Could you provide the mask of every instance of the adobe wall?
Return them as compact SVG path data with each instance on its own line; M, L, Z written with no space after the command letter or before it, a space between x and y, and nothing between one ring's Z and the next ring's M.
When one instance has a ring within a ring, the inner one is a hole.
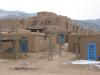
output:
M73 23L71 19L65 16L58 15L54 13L50 12L44 12L46 11L42 12L38 12L37 15L37 16L32 17L25 19L17 19L19 18L13 19L0 19L0 25L2 25L2 27L8 28L12 26L15 26L16 28L17 24L19 28L24 28L25 29L28 27L26 26L35 25L45 26L50 30L55 30L61 32L68 32L73 31Z
M89 35L81 36L80 41L80 58L83 59L87 59L87 45L90 43L96 43L96 48L97 52L96 52L98 57L99 55L100 57L100 35L98 33L97 35L95 34L93 35Z
M68 51L71 52L75 53L75 48L76 36L74 35L68 35Z
M39 12L38 11L37 16L30 18L28 18L32 21L32 25L41 25L42 27L42 25L47 27L47 28L51 30L55 30L61 32L66 32L74 30L73 29L73 25L71 19L65 16L58 15L54 13L50 12ZM35 24L35 22L36 22L36 23Z
M26 37L28 40L28 52L34 52L45 51L49 49L50 47L50 37L46 37L46 40L44 35L37 34L39 35L35 34L23 34L13 35L15 34L11 35L6 35L8 34L4 35L3 36L3 37L14 38L12 37L16 38L14 37L18 38L16 39L16 43L15 46L17 51L19 52L20 50L20 40L22 37ZM58 36L55 35L53 36L51 36L51 43L52 47L55 47L56 43L57 43L56 38ZM3 42L3 48L8 49L6 48L12 47L13 44L11 44L11 41L7 41L9 42Z

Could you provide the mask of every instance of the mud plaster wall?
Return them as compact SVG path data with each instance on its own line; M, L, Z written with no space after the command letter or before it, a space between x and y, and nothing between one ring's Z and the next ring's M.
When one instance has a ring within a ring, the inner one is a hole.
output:
M97 51L96 52L97 56L100 56L100 35L87 35L85 36L81 36L80 41L80 58L83 59L87 59L87 45L90 43L96 43L96 49Z
M15 43L16 51L18 51L19 52L20 51L20 39L21 39L21 37L26 37L28 39L28 52L39 52L39 51L48 50L50 46L50 37L46 37L46 40L45 37L43 35L33 35L33 34L30 35L30 34L20 34L20 35L17 35L17 36L15 35L15 37L17 37L17 39L16 39L16 44ZM13 44L11 43L11 41L8 42L3 42L3 48L7 49L7 48L12 47ZM56 36L51 36L51 44L53 48L55 45L58 42L56 41ZM12 37L12 35L6 35L5 37L11 38ZM13 36L14 36L14 35Z

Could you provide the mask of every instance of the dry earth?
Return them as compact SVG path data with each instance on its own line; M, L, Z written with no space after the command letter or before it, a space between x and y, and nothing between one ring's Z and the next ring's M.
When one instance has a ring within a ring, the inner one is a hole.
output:
M43 52L37 53L28 54L28 58L24 59L13 60L9 60L0 62L0 75L100 75L100 70L97 70L90 67L86 65L67 65L61 63L63 63L70 60L74 60L75 56L74 54L70 53L67 52L63 50L62 52L62 56L59 56L59 54L54 55L52 61L48 61L48 57L46 53Z

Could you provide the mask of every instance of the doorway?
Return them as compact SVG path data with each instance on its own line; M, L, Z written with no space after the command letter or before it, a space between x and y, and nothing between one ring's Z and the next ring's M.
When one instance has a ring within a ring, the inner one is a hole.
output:
M95 43L92 43L88 44L88 60L96 60L96 44Z

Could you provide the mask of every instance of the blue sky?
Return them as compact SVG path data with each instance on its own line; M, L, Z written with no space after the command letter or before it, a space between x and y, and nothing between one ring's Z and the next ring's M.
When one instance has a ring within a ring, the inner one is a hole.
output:
M17 10L24 11L30 13L32 13L42 11L48 11L58 13L56 14L67 16L73 19L82 19L80 20L85 19L93 19L100 18L100 0L0 0L0 9L9 10L14 11L12 10Z

